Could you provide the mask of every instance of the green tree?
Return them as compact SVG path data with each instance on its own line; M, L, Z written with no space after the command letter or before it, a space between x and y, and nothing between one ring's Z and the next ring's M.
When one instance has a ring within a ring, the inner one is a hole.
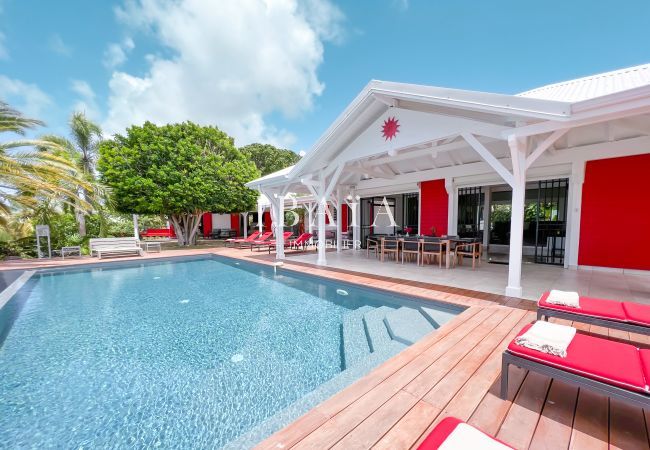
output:
M215 127L202 127L190 122L160 126L148 122L141 126L134 126L128 129L125 136L116 135L113 140L101 142L98 167L102 179L111 189L116 210L123 213L167 215L175 228L179 245L191 245L195 242L201 214L206 211L222 213L251 210L256 203L257 193L245 187L245 183L259 176L259 171L234 145L233 139Z
M45 139L20 139L0 141L0 203L0 224L5 226L10 216L19 210L34 210L43 201L61 200L76 203L81 210L88 211L91 205L78 196L73 186L81 186L91 191L93 187L85 182L81 173L69 159L63 156L64 150L58 142ZM41 121L24 117L17 111L9 107L6 103L0 102L0 133L11 133L23 135L30 129L43 125Z
M105 202L104 196L105 192L101 184L97 182L96 167L98 156L98 147L102 137L101 127L86 117L83 112L74 112L71 117L69 123L71 140L66 139L56 136L47 136L43 139L59 144L64 150L64 157L69 158L79 171L86 184L93 185L92 191L80 184L74 187L79 197L90 203L99 214L103 214L102 209ZM86 215L84 209L77 204L75 211L75 215L78 226L78 234L82 237L86 236Z
M295 164L300 160L300 156L291 150L277 148L269 144L263 144L255 143L239 148L256 166L261 173L261 177Z

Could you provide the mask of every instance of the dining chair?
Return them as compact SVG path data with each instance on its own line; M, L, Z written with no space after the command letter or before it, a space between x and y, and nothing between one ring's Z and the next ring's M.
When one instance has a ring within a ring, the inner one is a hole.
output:
M439 267L442 268L442 261L445 254L445 244L438 238L432 238L423 238L421 243L422 265L424 265L427 260L433 260L438 259Z
M417 265L420 265L420 259L421 243L420 238L416 237L404 237L402 244L402 252L401 256L402 264L403 264L406 255L410 259L414 254L416 257Z
M367 239L366 246L367 252L367 256L369 259L370 251L374 252L375 256L375 257L379 257L379 239L371 235Z
M386 255L394 254L396 263L398 262L399 250L399 240L394 237L386 237L381 239L381 261L383 262Z
M482 243L474 240L469 242L457 242L454 252L455 258L454 266L458 262L458 265L462 265L463 257L472 257L472 269L474 270L476 266L477 260L480 267L480 262L482 250Z

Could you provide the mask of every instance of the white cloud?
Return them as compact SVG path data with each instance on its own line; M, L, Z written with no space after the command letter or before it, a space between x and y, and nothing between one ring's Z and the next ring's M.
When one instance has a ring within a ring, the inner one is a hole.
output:
M50 37L48 44L50 49L54 52L60 55L65 56L71 56L72 52L72 48L65 43L62 38L59 34L55 34Z
M100 115L95 93L91 86L85 80L72 80L71 89L79 97L73 106L73 110L85 113L87 117L93 120L98 120Z
M0 75L0 100L6 102L13 108L18 110L26 116L33 118L42 119L45 111L53 103L50 97L46 94L35 84L27 83L17 79L10 78L4 75Z
M214 124L235 137L239 145L259 140L289 146L295 138L285 130L278 130L267 123L267 116L278 111L288 117L295 117L311 108L314 97L320 95L324 88L317 75L317 69L323 61L323 42L341 40L342 13L327 0L248 0L221 2L217 8L212 0L126 0L125 5L117 10L117 17L134 31L149 33L174 56L147 55L148 69L142 77L121 71L113 72L109 85L108 113L103 127L108 132L123 132L125 127L149 120L159 124L189 120L204 124Z
M113 69L123 64L127 59L128 53L134 48L135 44L131 38L127 37L120 43L113 43L109 44L104 54L103 62L104 66L110 69Z

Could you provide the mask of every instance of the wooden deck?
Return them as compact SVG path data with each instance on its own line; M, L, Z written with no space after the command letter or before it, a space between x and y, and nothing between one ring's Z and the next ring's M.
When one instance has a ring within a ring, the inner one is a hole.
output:
M322 403L294 422L259 444L258 449L294 448L299 449L360 449L364 448L399 449L415 448L433 427L446 416L454 416L466 421L516 448L551 449L565 448L580 449L649 449L650 412L516 368L511 367L508 401L502 401L498 395L502 352L521 327L534 319L534 303L496 295L424 283L385 278L295 263L287 260L282 270L299 271L401 293L464 305L469 308L447 324L381 365L363 378ZM650 337L577 323L572 324L580 330L619 340L629 340L640 346L650 347ZM269 264L273 261L267 256L233 249L173 253L175 254L217 253ZM168 251L159 256L173 256Z

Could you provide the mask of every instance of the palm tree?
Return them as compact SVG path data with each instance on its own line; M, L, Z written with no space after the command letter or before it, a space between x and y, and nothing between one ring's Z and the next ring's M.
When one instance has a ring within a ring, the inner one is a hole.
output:
M81 173L62 152L62 148L57 142L44 139L20 139L0 141L0 225L5 226L10 215L19 209L34 209L42 200L73 201L81 208L90 209L89 203L79 197L73 187L81 184L92 190L92 186L80 178ZM3 102L0 102L0 133L12 133L22 136L30 129L44 124L39 120L27 118Z
M77 168L86 185L92 186L91 190L80 183L76 188L77 196L92 205L95 210L100 210L103 202L101 185L97 182L96 173L96 165L98 154L98 146L102 136L101 128L85 116L84 112L74 112L69 122L71 141L57 136L46 136L45 139L65 149L64 157L69 158ZM82 237L86 235L85 210L80 204L74 209L79 228L79 235Z

